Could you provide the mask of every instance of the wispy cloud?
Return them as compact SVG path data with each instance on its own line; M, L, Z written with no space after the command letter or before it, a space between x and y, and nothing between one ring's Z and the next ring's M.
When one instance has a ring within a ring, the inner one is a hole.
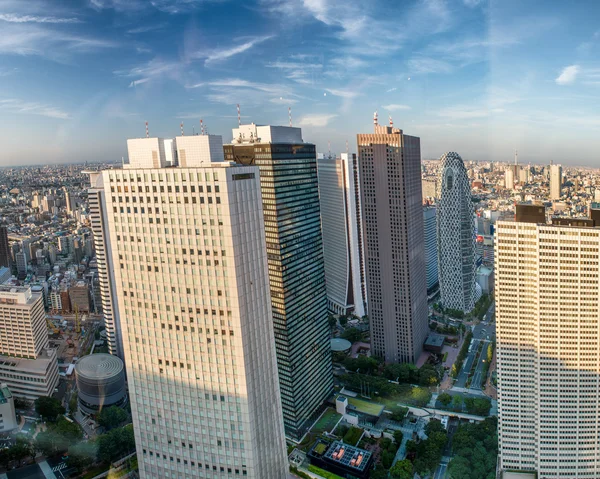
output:
M271 68L276 68L283 71L284 75L289 79L302 84L313 84L321 75L323 65L319 63L298 61L278 61L266 64L266 67Z
M150 7L162 12L172 14L179 14L195 10L209 1L199 0L89 0L90 6L97 10L111 9L121 13L128 13L132 14L147 10Z
M407 105L399 104L390 104L382 106L383 109L390 111L409 110L411 109L411 107Z
M360 94L356 89L343 89L340 88L336 89L324 89L328 92L335 96L341 97L344 98L354 98Z
M408 67L411 74L419 74L442 73L448 73L453 70L453 66L448 62L432 58L422 57L418 57L408 60Z
M0 68L0 77L5 77L13 74L19 71L18 68L10 68L6 69L4 68Z
M564 68L560 74L555 80L556 83L560 85L565 85L572 84L576 79L581 69L579 65L571 65Z
M41 56L58 61L62 61L77 53L83 53L117 46L112 41L51 29L41 24L31 23L8 23L2 27L2 33L0 37L0 54L34 55Z
M131 81L129 85L129 88L133 88L148 82L152 79L149 78L142 78L140 79Z
M134 28L127 30L128 35L129 34L139 34L156 31L163 29L166 27L166 23L159 23L161 24L148 25L144 25Z
M327 126L328 123L338 115L334 114L308 114L300 118L299 123L300 126L307 126L322 127Z
M45 16L27 15L23 15L4 13L0 13L0 21L8 22L13 23L39 23L62 24L68 24L81 23L81 20L77 18L64 18Z
M268 36L264 36L251 38L240 44L224 48L219 48L204 52L198 52L192 55L193 58L202 59L203 57L205 66L207 66L213 63L220 62L245 52L257 45L274 37L270 35Z
M8 111L12 113L27 114L48 117L48 118L61 119L65 120L70 118L70 114L59 108L46 104L34 102L29 102L14 98L12 99L6 99L0 100L0 110Z
M393 87L387 90L386 89L386 93L389 93L397 90L397 87Z
M278 97L280 98L271 98L269 101L272 103L284 105L289 105L294 104L298 102L298 100L290 98Z

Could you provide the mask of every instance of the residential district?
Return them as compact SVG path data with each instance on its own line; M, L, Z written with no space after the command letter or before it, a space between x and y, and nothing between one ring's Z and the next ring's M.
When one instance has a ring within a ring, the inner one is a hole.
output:
M208 134L127 140L128 162L0 169L0 478L111 477L174 478L518 478L600 478L598 295L600 173L597 169L531 164L515 155L504 163L464 161L458 151L422 162L419 139L374 118L374 132L357 135L357 144L341 154L322 154L293 127L238 124L229 138Z

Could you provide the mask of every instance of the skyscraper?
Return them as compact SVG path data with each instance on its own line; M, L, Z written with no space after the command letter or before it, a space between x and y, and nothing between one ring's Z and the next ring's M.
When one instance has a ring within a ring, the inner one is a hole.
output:
M438 262L437 239L436 208L435 206L424 206L423 209L424 233L424 241L426 268L427 289L429 291L438 285Z
M27 286L1 285L0 290L0 382L6 383L16 397L34 400L42 396L52 396L59 379L56 349L49 347L43 300L43 292L33 292L31 288Z
M558 200L562 195L562 169L561 165L554 165L554 164L550 166L550 200Z
M328 305L328 309L338 314L347 315L350 311L360 317L365 315L366 297L363 296L364 270L362 263L362 246L358 232L360 225L360 204L357 161L356 155L342 153L340 158L328 158L320 157L317 162L323 241L323 249Z
M303 142L299 127L241 125L233 131L233 143L225 146L225 160L247 165L257 165L260 170L273 315L280 385L286 435L299 440L333 390L333 381L327 307L315 146Z
M109 218L106 209L106 201L103 174L99 172L89 171L91 187L88 191L88 204L90 215L90 220L93 233L98 270L98 274L101 296L103 321L106 332L109 353L124 359L122 336L118 306L115 289L116 287L114 265L112 261L113 247L108 238L108 224Z
M444 307L466 312L470 312L473 308L476 300L475 263L475 232L474 211L472 203L470 182L462 159L456 152L450 152L443 155L440 161L438 184L437 227L438 270L440 287L441 301Z
M101 171L108 222L106 226L115 274L115 281L140 472L142 478L184 477L189 478L221 477L282 478L288 473L275 353L261 194L258 168L237 166L224 162L214 162L206 155L202 166L165 168L166 163L158 160L160 142L150 138L146 150L135 141L131 152L136 161L122 169Z
M375 134L357 134L361 188L361 208L363 224L368 303L373 354L381 357L390 362L413 362L418 359L428 332L427 291L422 202L420 138L406 135L399 129L375 124Z
M577 226L594 221L568 218L560 220L566 225L546 224L544 207L529 205L523 214L517 204L517 222L497 222L495 289L496 299L499 433L499 465L502 470L533 470L541 478L600 478L600 403L598 399L600 387L600 341L598 304L600 300L599 270L600 228Z
M8 231L6 226L0 226L0 267L6 267L10 269L12 264L11 259L11 252L8 240Z
M505 171L504 177L505 181L505 188L510 190L514 189L514 185L515 179L514 170L511 165L511 167L508 167Z

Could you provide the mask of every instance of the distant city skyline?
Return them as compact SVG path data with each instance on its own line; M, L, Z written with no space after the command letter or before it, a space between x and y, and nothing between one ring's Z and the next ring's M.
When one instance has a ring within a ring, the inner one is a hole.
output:
M201 117L212 134L221 134L226 144L237 121L236 103L241 105L242 122L288 125L288 106L292 107L293 125L302 127L307 141L316 144L318 151L345 151L345 142L352 144L356 133L369 130L373 111L378 110L381 124L387 123L389 115L408 134L422 137L422 158L435 158L449 150L460 151L465 161L510 161L518 148L520 163L590 165L596 163L595 133L600 123L596 102L600 76L600 31L595 21L600 6L589 0L568 6L562 3L470 0L413 0L398 8L389 1L342 3L337 0L261 0L242 4L185 0L97 0L66 2L1 0L0 5L0 87L0 120L5 136L0 165L117 161L126 154L122 138L144 137L144 121L149 122L151 136L174 137L182 120L187 135L199 130Z

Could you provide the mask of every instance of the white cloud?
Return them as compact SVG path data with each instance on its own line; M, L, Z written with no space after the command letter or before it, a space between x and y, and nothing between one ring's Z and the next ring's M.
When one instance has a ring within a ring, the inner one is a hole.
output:
M453 70L453 66L447 62L444 61L426 57L418 57L408 60L408 67L411 74L418 74L441 73L448 73Z
M57 61L61 61L76 53L82 53L105 48L111 48L117 46L114 42L106 40L49 29L41 24L31 23L8 23L2 26L2 33L0 37L0 54L34 55L41 56Z
M292 61L278 61L266 64L266 67L271 68L276 68L282 70L287 78L301 84L310 84L314 83L316 78L319 78L323 67L322 64L312 62Z
M28 114L57 119L63 119L65 120L70 118L70 114L59 108L50 105L34 102L28 102L18 99L5 99L0 101L0 110L4 110L9 112L23 114Z
M564 68L559 76L555 80L556 83L560 85L565 85L573 83L576 79L581 70L579 65L571 65Z
M230 47L220 49L216 49L206 52L199 52L193 55L194 58L205 58L204 64L208 65L212 63L223 61L236 55L243 53L257 45L274 37L271 35L269 36L256 37L248 40L241 44Z
M43 16L31 15L21 15L4 13L0 13L0 21L3 21L13 23L40 23L63 24L81 23L81 20L74 18L64 18Z
M279 97L277 98L271 98L269 101L272 103L284 105L289 105L294 104L298 102L298 100L289 98Z
M354 98L359 95L359 92L355 89L324 89L328 92L335 96L341 97L344 98Z
M136 87L139 85L146 83L150 81L150 78L142 78L140 79L131 81L129 85L129 88Z
M407 105L399 104L390 104L382 106L383 109L390 111L408 110L412 108L411 107Z
M299 123L300 126L306 126L323 127L327 125L332 119L339 115L333 114L308 114L300 118Z
M477 6L480 4L482 0L463 0L463 3L468 7L472 8Z
M396 89L398 88L394 87L392 88L391 88L387 90L386 89L386 93L389 93L398 90Z

